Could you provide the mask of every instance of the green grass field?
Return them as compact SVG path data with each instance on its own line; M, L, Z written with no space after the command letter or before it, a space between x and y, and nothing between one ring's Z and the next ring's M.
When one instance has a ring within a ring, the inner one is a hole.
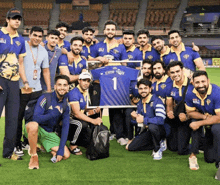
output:
M110 142L110 158L93 161L89 161L85 155L85 149L81 148L83 152L83 156L77 156L73 155L67 160L54 164L50 161L51 155L48 153L39 153L40 170L28 170L29 157L26 151L22 161L13 161L0 157L0 162L2 165L0 168L0 184L6 185L13 184L23 185L28 184L62 184L67 185L90 184L99 185L107 184L122 185L151 184L194 185L211 185L220 184L219 181L214 180L214 176L216 172L215 164L204 163L203 154L198 154L198 162L201 168L197 171L191 171L188 167L188 156L181 156L174 152L166 151L163 154L163 159L159 161L153 161L151 154L153 151L133 152L128 152L114 140ZM207 69L211 82L220 85L220 79L218 76L220 69ZM2 153L2 143L4 135L4 118L0 118L0 150ZM108 117L104 117L104 124L109 126Z

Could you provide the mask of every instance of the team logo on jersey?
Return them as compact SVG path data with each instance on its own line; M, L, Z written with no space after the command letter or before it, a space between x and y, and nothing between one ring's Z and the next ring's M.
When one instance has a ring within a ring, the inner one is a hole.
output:
M171 91L171 96L175 96L177 94L173 91Z
M81 68L84 66L80 63L79 66Z
M166 84L162 84L161 87L163 90L166 86Z
M104 48L100 48L99 47L98 52L104 52Z
M130 60L134 58L133 57L132 55L128 55L128 59Z
M48 109L53 110L52 104Z
M85 50L82 50L81 53L85 53Z
M150 105L150 107L153 107L153 102L151 102Z
M114 54L118 54L120 52L116 49L113 50Z
M116 72L116 73L120 75L124 75L125 73L126 72L119 70L121 69L117 69Z
M153 59L153 56L151 55L150 54L147 58L151 60Z
M196 104L200 104L200 103L199 99L195 98L194 100L193 98L193 103Z
M97 91L95 89L93 92L93 95L97 95Z
M14 42L18 45L16 46L20 46L22 44L18 41Z
M113 67L114 70L118 69L116 68L118 67Z
M209 100L208 98L206 102L207 104L208 106L211 102L210 98Z
M6 39L2 38L0 38L0 43L2 43L6 44Z
M187 55L186 53L183 57L183 58L188 59L189 57L188 53Z
M80 100L81 104L83 101L82 97Z

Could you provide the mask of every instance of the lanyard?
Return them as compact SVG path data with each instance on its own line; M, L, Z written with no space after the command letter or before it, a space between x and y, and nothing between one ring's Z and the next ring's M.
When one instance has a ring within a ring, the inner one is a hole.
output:
M30 52L31 50L33 61L36 69L36 67L38 56L38 49L39 49L37 45L37 55L36 59L35 59L32 49L32 47L29 43L30 47Z
M55 51L50 61L49 62L50 65L55 56L57 51Z

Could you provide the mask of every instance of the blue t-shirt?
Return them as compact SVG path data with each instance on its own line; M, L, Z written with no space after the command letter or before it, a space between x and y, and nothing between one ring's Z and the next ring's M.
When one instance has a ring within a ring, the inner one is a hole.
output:
M143 59L142 52L137 48L133 45L129 50L126 50L128 57L129 61L136 60L140 60L142 61ZM127 67L133 68L135 69L136 67L140 67L140 63L134 63L136 62L130 63L131 62L127 63Z
M199 53L195 51L190 47L185 47L183 43L181 43L182 45L182 50L180 54L176 53L173 49L173 47L171 47L169 54L163 57L163 60L167 66L170 62L175 61L181 61L186 69L190 69L192 71L196 71L196 66L194 62L195 61L199 59L200 59L200 57Z
M54 89L54 86L55 82L54 81L57 69L58 60L59 58L62 54L61 49L57 47L52 51L49 49L48 49L47 45L45 45L45 49L46 49L48 53L49 65L50 74L51 80L51 89ZM47 89L43 76L42 72L41 75L41 80L42 90L47 90Z
M77 75L81 73L83 69L86 69L86 60L82 58L79 56L78 60L75 60L71 65L68 61L68 59L67 55L63 54L63 56L62 54L58 61L58 67L59 69L64 67L68 67L69 71L71 75Z
M83 45L82 51L81 52L81 56L83 56L87 58L87 60L89 55L90 57L91 53L92 52L93 52L95 45L93 42L90 46L88 46L84 44Z
M153 62L160 59L160 54L149 44L148 43L149 47L148 45L148 50L144 50L141 48L138 49L142 52L143 58L144 59L148 59L153 61Z
M93 80L99 80L100 82L101 90L101 94L100 105L126 105L130 105L130 101L129 94L130 83L132 80L136 80L138 76L139 70L134 69L124 66L105 66L107 67L102 67L97 69L91 70L92 76L93 74Z
M75 103L79 103L80 109L83 113L86 107L87 95L87 91L83 92L79 85L78 85L68 93L68 100L70 104L70 105Z
M220 93L220 87L214 84L210 84L208 88L207 94L208 95L203 98L202 99L198 92L194 87L193 85L189 85L186 96L185 100L186 104L186 109L190 111L196 111L196 109L200 112L204 114L216 115L217 112L220 112L220 96L219 91Z
M105 39L104 41L97 43L94 47L91 53L91 57L95 58L101 56L103 57L104 56L111 58L111 59L116 61L120 60L124 60L128 59L128 58L125 46L123 44L119 44L117 43L113 46L110 49L108 44Z
M65 98L61 101L58 99L55 92L52 93L51 102L51 107L50 105L48 109L46 109L46 105L47 101L46 97L43 95L40 97L39 98L35 106L35 108L33 116L33 121L36 121L45 131L50 132L54 132L55 129L57 124L60 122L60 118L62 118L62 129L61 138L60 142L59 149L57 152L57 155L59 155L63 156L64 154L64 149L67 139L69 128L69 118L70 116L69 111L69 107L67 106L63 113L60 113L56 106L60 106L61 109L63 109L63 102L68 100L66 96L63 97Z
M19 66L18 57L21 56L25 56L26 54L26 52L24 38L16 32L17 33L13 35L9 35L9 33L4 26L0 31L0 76L9 80L14 81L18 81L20 77L19 74Z
M142 122L146 125L153 124L159 125L163 125L164 124L164 120L166 117L165 107L164 104L160 98L159 98L155 95L149 94L146 101L144 103L141 99L138 103L137 106L137 113L143 115L144 117L144 122Z

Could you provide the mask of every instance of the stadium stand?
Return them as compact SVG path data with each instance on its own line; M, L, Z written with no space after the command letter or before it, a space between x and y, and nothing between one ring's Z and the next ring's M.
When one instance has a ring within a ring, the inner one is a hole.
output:
M5 18L7 17L5 17L7 12L8 12L9 9L14 7L14 1L12 0L1 0L0 5L0 10L1 8L0 15L0 23L1 27L5 22Z
M163 28L169 29L172 25L176 12L177 14L179 3L180 5L180 0L149 0L149 2L147 8L146 16L145 21L145 27L148 27L148 29L165 29Z
M218 0L208 0L210 1L204 0L189 0L188 5L189 6L211 6L220 5L220 1Z
M34 0L30 2L29 0L22 0L22 4L24 20L24 26L25 28L30 27L33 25L36 25L41 26L45 29L47 29L49 25L50 13L50 11L52 8L54 0Z
M118 23L119 28L124 27L124 28L129 27L134 27L136 20L139 6L139 2L135 1L125 1L127 2L121 1L112 1L109 8L110 10L110 14L109 19L113 20Z

